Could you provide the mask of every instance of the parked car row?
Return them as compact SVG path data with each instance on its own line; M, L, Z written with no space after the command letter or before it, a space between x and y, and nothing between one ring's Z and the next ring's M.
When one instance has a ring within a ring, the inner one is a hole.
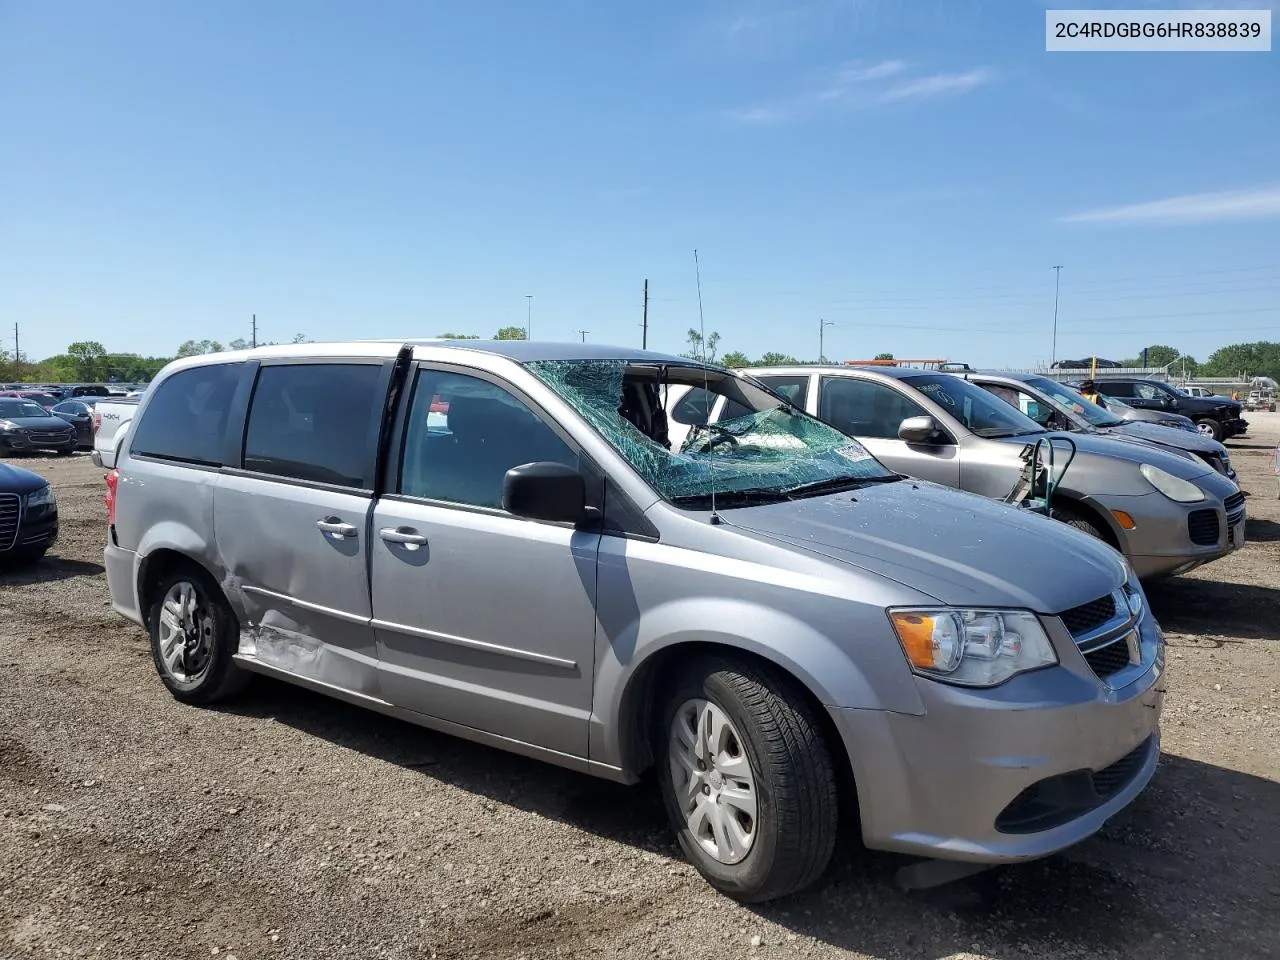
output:
M1199 431L1217 441L1243 434L1247 431L1248 423L1242 417L1242 403L1224 397L1210 396L1194 396L1181 392L1173 385L1162 381L1124 378L1101 378L1095 381L1095 386L1107 405L1115 398L1132 407L1183 415L1193 420Z
M505 341L305 344L175 361L134 408L108 477L106 567L113 608L148 631L158 675L177 700L202 705L234 695L255 673L273 676L395 717L625 783L654 769L680 847L714 887L745 901L769 900L811 884L831 859L843 810L870 848L989 864L1045 856L1088 837L1145 788L1158 760L1164 645L1138 576L1171 572L1229 551L1244 517L1234 482L1194 452L1087 431L1054 433L962 375L803 367L739 374L676 357L618 348ZM1062 481L1068 524L1003 503L1033 440L1069 435L1080 451Z

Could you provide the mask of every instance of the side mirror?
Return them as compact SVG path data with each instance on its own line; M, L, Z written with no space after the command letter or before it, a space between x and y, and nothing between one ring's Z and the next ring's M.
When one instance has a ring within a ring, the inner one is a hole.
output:
M898 436L901 440L914 444L930 444L935 443L941 430L937 422L932 416L924 415L904 419L899 426Z
M503 481L502 504L505 510L516 516L551 522L579 523L587 517L585 480L577 470L557 462L546 461L523 464L508 470Z

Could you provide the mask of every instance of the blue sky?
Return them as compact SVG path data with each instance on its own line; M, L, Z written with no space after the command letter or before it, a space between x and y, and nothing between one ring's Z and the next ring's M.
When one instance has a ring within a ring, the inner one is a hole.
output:
M678 351L698 317L692 249L700 250L707 329L721 332L723 349L817 355L819 317L837 323L826 332L829 357L938 356L993 366L1049 359L1054 264L1063 264L1058 356L1122 356L1164 341L1202 358L1219 344L1280 335L1280 54L1076 54L1044 52L1044 4L1014 0L717 0L628 4L565 0L496 3L272 1L67 3L0 0L0 331L11 350L13 321L21 324L24 353L38 359L80 339L100 339L109 349L166 355L185 339L246 337L255 311L265 339L429 336L447 330L484 334L524 319L531 294L534 337L638 344L642 280L650 278L651 348Z

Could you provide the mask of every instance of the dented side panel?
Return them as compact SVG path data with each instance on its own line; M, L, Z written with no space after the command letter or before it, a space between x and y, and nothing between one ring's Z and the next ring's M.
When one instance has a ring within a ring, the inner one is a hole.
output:
M369 595L366 537L371 502L368 496L225 472L217 489L214 522L224 591L241 619L240 653L292 673L374 697L379 694ZM317 523L350 527L349 535L339 536L318 527Z

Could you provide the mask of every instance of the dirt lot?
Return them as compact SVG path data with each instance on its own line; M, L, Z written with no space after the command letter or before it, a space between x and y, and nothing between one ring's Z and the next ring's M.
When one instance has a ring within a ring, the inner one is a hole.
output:
M652 788L623 789L425 731L278 684L260 681L245 700L222 710L187 709L170 698L155 676L143 634L111 614L100 560L104 528L101 473L86 460L24 462L55 481L65 526L56 554L32 572L0 576L0 956L200 957L740 957L1258 957L1280 954L1280 513L1270 456L1280 434L1280 414L1250 414L1255 430L1230 445L1249 499L1248 547L1231 557L1151 590L1151 602L1170 639L1164 762L1148 792L1094 839L1061 857L991 873L925 894L901 895L891 884L895 858L858 853L841 858L818 890L754 910L715 895L677 855Z

